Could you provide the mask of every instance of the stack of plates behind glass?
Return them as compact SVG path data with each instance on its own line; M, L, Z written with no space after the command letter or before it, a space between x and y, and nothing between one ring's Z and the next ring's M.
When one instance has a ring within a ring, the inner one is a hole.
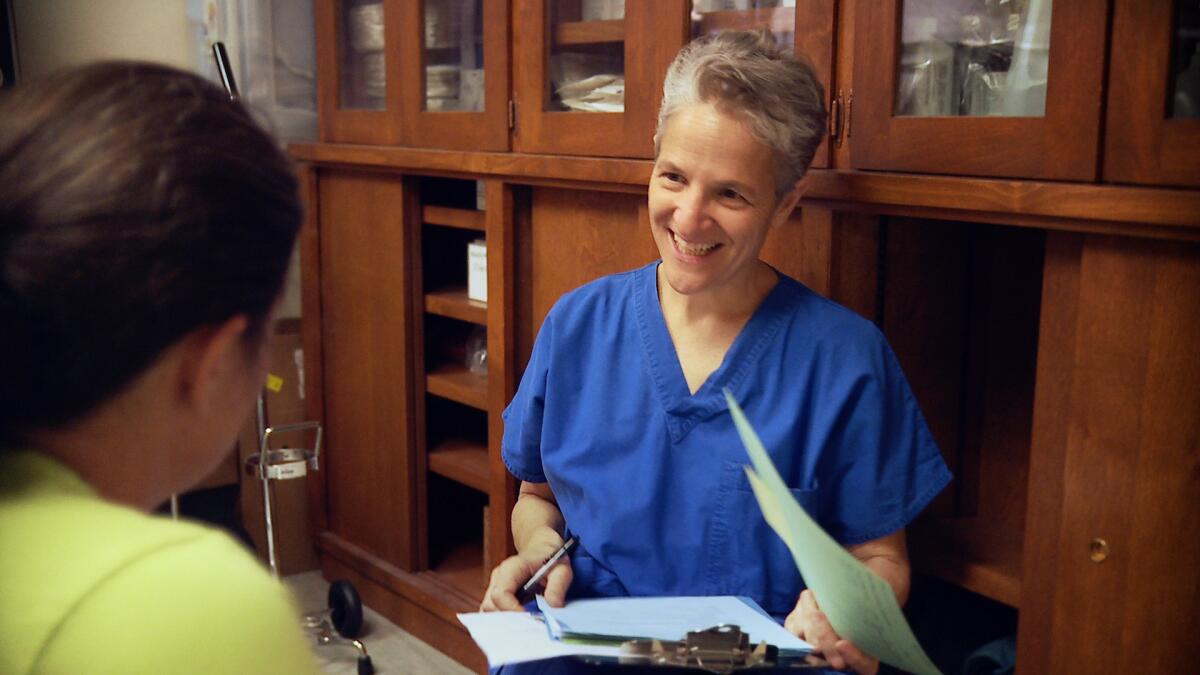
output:
M460 66L451 64L445 65L432 65L426 67L426 108L431 111L455 110L460 108Z

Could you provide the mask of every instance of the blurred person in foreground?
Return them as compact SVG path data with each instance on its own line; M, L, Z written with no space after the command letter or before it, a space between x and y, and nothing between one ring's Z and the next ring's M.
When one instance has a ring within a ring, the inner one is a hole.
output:
M232 538L207 526L148 515L157 506L200 481L228 454L265 378L274 313L302 215L292 165L274 140L219 88L197 76L158 65L108 61L18 86L0 97L0 599L0 673L318 673L288 592Z

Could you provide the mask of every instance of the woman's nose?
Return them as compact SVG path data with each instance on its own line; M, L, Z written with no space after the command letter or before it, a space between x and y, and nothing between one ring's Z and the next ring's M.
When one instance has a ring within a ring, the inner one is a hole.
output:
M706 219L706 202L702 194L698 191L689 189L679 195L675 210L674 223L676 231L683 233L700 229Z

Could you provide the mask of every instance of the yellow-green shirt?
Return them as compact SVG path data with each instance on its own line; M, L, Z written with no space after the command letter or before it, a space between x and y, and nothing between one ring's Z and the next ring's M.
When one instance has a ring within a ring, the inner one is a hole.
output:
M41 453L0 451L0 674L150 673L317 673L318 669L286 589L231 538L217 530L196 524L152 516L102 500L81 478L65 466Z

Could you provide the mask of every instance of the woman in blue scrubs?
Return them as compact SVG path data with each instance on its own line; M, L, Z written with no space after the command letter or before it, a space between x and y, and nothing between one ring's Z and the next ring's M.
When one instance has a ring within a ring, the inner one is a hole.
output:
M746 411L796 498L836 540L891 585L902 604L911 581L903 529L951 479L894 355L875 325L776 271L758 258L768 232L788 220L805 188L805 174L825 127L822 88L811 68L758 33L725 33L686 46L668 70L655 141L657 155L649 188L650 225L661 259L642 268L599 279L561 297L543 324L518 392L505 413L503 460L523 485L511 519L518 553L493 570L483 609L519 609L515 592L570 533L581 538L575 553L547 575L544 595L555 606L572 597L692 595L747 595L820 650L835 668L874 673L878 662L835 634L797 572L791 556L763 519L741 467L748 462L721 392L728 387Z

